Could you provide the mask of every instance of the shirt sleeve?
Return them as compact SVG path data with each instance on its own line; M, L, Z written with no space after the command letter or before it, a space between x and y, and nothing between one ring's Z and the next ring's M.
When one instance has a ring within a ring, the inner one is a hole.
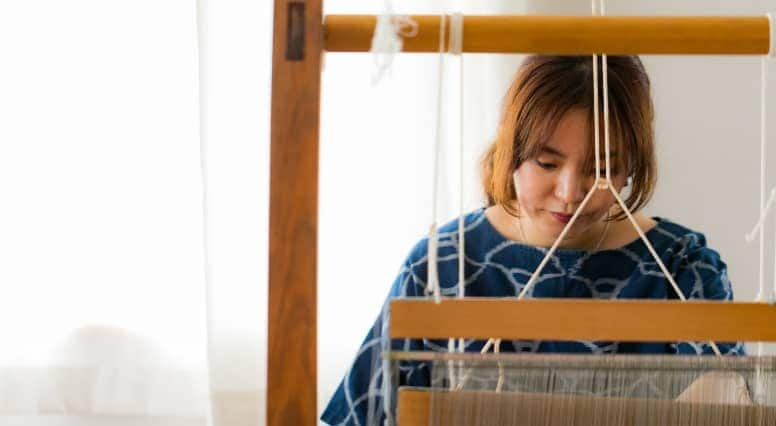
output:
M691 234L683 238L681 247L677 252L677 260L675 280L687 299L720 300L733 301L733 292L731 283L728 277L727 266L716 251L706 246L706 242L702 235L696 234ZM677 342L669 344L668 353L691 355L715 354L710 342ZM722 355L745 355L745 349L742 342L715 342ZM675 293L673 289L669 289L669 294Z
M352 363L321 416L322 421L331 425L383 425L387 419L391 420L395 409L395 391L397 385L428 386L430 382L428 368L425 362L403 362L392 365L382 357L382 352L389 349L398 350L421 350L423 346L422 340L409 339L388 341L388 307L391 299L402 297L415 297L424 295L422 288L417 284L411 263L408 259L403 266L392 286L390 292L376 321L369 330Z

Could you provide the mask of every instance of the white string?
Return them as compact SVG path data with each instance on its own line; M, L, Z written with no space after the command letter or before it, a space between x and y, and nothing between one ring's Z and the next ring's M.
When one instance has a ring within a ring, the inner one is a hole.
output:
M642 240L645 244L648 250L668 281L669 281L676 294L681 301L687 301L686 297L678 286L673 277L669 272L660 258L657 254L654 248L633 216L613 186L610 186L610 190L621 208L624 211ZM709 342L709 343L716 355L721 356L721 353L714 342Z
M769 44L769 48L768 57L772 58L776 57L776 22L772 13L765 13L768 20L769 28L769 33L770 37L769 38L770 43Z
M456 12L450 15L450 53L456 55L462 55L463 30L463 14L459 12Z
M541 262L519 294L517 299L523 299L532 287L533 287L545 265L547 264L552 256L575 222L578 217L597 189L597 183L590 189L580 205L575 212L569 222L568 222L545 255Z
M440 18L439 41L438 70L436 114L436 132L433 156L432 177L432 190L431 199L432 207L430 232L429 230L427 261L428 266L427 271L427 289L432 292L436 303L441 303L441 291L439 283L437 266L438 250L437 218L438 172L440 156L439 154L442 136L442 101L443 89L445 41L446 15L442 14Z
M766 133L767 123L766 103L767 87L766 83L767 77L767 57L763 56L761 60L761 82L760 105L761 112L760 120L760 212L758 220L751 232L745 235L745 240L750 243L757 233L759 246L759 283L756 301L764 303L766 296L764 269L764 263L765 221L771 210L776 196L776 189L772 189L766 203L765 199L767 167L766 159L766 149L767 137ZM762 401L763 391L763 375L758 365L754 392L756 401ZM764 342L757 342L757 356L764 356ZM776 262L774 268L774 292L771 296L771 302L776 294ZM769 24L771 23L769 15Z
M761 95L760 93L761 109L760 126L762 153L764 158L765 147L767 143L767 86L768 64L769 58L764 56L761 60ZM773 291L769 298L772 303L776 297L776 250L774 253L774 276ZM775 41L771 38L771 50L770 54L774 55L773 48ZM771 199L776 198L776 189L772 190ZM761 291L765 301L765 288L763 283ZM773 31L773 22L769 13L768 18ZM762 218L769 213L767 211L761 213ZM760 232L764 237L764 228ZM763 162L762 166L765 170L765 163ZM762 174L767 174L764 169ZM762 189L764 192L764 184ZM776 237L773 239L776 241Z
M465 193L464 182L464 88L463 84L464 78L464 62L462 53L463 33L463 15L459 11L451 15L450 35L451 43L451 53L457 55L459 60L459 115L458 119L459 127L458 135L459 139L459 212L458 225L459 247L458 270L459 279L458 282L458 298L465 298L465 225L464 221L465 215L465 208L464 197ZM465 341L462 337L458 343L458 352L465 352Z
M610 150L609 114L608 89L608 57L606 54L602 54L602 70L603 92L604 141L606 176L606 184L611 187L611 181Z
M503 365L499 360L497 367L498 367L498 380L496 385L495 392L501 392L505 378L505 373ZM500 354L501 339L497 339L494 348L494 354Z
M598 54L592 54L593 66L593 93L594 115L594 133L595 165L595 170L596 182L599 182L601 178L600 161L600 134L599 111L599 99L598 92L599 94L598 79ZM595 0L593 0L593 5L595 5ZM595 6L593 6L594 10Z
M761 229L765 220L770 213L774 200L776 200L776 188L771 190L768 200L765 205L765 208L761 210L760 216L757 222L754 227L749 233L745 235L745 241L749 243L753 241L756 234L762 235L763 233ZM760 301L764 300L763 295L765 285L761 284L760 293L757 297L757 300Z
M393 62L393 57L402 50L403 44L403 37L414 37L418 31L418 24L406 15L393 15L393 8L391 0L386 0L384 9L382 13L378 15L371 43L370 51L373 55L375 66L372 75L371 84L375 85L380 81L383 76L389 72Z

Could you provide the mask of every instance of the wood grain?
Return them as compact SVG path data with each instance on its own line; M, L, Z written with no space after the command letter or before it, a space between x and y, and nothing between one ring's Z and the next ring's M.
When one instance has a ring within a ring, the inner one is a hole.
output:
M267 425L311 425L317 423L316 395L317 300L316 293L319 108L322 0L295 1L275 0L274 9L271 123L269 258ZM303 49L289 49L286 44L288 35L297 36L302 33L287 29L289 9L299 18L304 13Z
M759 405L742 405L678 402L673 400L635 399L573 395L561 395L482 391L433 391L415 388L401 388L398 397L398 424L402 426L425 426L432 424L455 426L479 424L478 420L487 419L486 424L497 424L531 426L561 426L570 425L626 426L633 425L668 426L693 425L716 426L757 426L772 425L776 420L776 408Z
M768 18L764 16L736 17L694 16L574 16L502 15L498 16L468 15L463 18L463 51L473 53L512 53L579 54L605 53L612 54L768 54L770 33ZM364 52L369 50L376 20L374 15L326 15L324 22L324 48L331 52ZM418 24L417 36L404 38L403 51L408 52L439 52L440 17L436 15L417 15L412 17ZM446 19L445 31L449 31L450 19Z
M702 341L733 342L738 341L776 342L776 306L760 303L744 303L701 301L618 300L614 301L583 299L540 299L522 300L499 298L468 298L443 301L437 305L433 300L399 299L390 302L390 334L392 338L492 338L542 340L590 340L647 342Z

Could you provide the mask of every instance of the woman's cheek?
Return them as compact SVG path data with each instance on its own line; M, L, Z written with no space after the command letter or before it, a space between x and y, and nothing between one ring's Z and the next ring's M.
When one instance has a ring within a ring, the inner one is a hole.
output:
M600 195L592 200L594 200L593 206L592 206L596 216L605 216L614 203L615 201L614 197L606 189L607 193L599 193Z

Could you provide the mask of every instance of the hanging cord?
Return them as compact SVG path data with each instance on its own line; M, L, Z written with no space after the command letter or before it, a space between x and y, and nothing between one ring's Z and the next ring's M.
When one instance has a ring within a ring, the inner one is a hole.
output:
M463 116L463 62L462 49L463 27L463 15L459 12L451 14L450 27L450 53L459 57L459 114L458 119L459 127L458 131L459 153L459 208L458 229L459 245L458 268L458 297L462 299L465 295L465 235L464 218L465 214L464 207L464 151L463 128L464 117Z
M770 36L769 54L761 58L760 80L761 84L760 103L760 191L760 211L758 221L750 233L744 236L747 242L753 241L756 232L758 234L759 252L759 286L756 301L761 302L766 302L766 293L764 271L765 221L772 208L776 194L776 189L772 189L767 202L765 201L767 169L766 158L767 130L767 81L768 63L769 57L774 57L774 22L771 14L767 14L771 38ZM765 394L763 374L759 364L756 371L754 398L756 402L763 402ZM773 292L768 296L769 302L773 303L776 297L776 257L774 262L774 277ZM757 356L761 358L764 354L764 342L757 342Z
M463 199L464 194L463 187L463 110L462 98L463 96L462 49L462 29L463 15L459 12L451 14L449 29L450 33L448 37L449 41L449 53L459 56L459 63L461 67L459 78L459 99L460 103L459 108L459 148L460 152L459 165L459 207L458 230L459 245L458 250L458 270L459 274L458 291L458 298L463 298L465 290L465 277L464 273L465 257L465 247ZM450 389L456 389L458 381L458 367L463 367L460 361L457 367L455 360L448 360L448 369ZM448 352L464 351L464 339L459 339L457 346L454 337L448 340Z
M432 203L431 223L428 240L427 263L427 291L432 292L436 303L441 303L441 291L438 276L438 235L436 219L437 219L438 191L438 172L440 156L439 154L442 136L442 104L444 68L446 14L441 14L440 19L437 92L436 115L436 131L433 155L431 205Z
M768 215L769 215L772 208L773 204L776 199L776 188L771 190L768 200L765 205L765 208L761 210L760 216L757 222L754 227L750 232L745 235L745 241L750 244L754 239L756 235L761 235L762 233L761 227L763 227L764 222ZM760 292L757 296L757 300L765 300L761 297L764 290L764 284L761 284L760 287L761 288Z
M767 173L766 152L767 137L766 134L766 122L767 118L766 109L766 101L767 89L766 85L767 67L767 58L762 56L760 78L761 82L760 105L761 112L760 117L760 208L758 221L750 232L745 235L745 242L753 242L756 233L758 235L759 251L759 280L758 293L756 297L756 301L761 302L766 302L766 294L764 270L765 221L770 212L776 197L776 188L772 189L770 193L767 201L765 200L766 190L766 177ZM774 277L774 292L776 292L776 274ZM758 348L763 343L759 342Z
M765 177L766 173L765 154L767 139L767 104L766 100L767 94L767 56L761 59L761 92L760 96L761 106L760 127L762 164L761 162L761 198L761 223L764 223L765 217L768 213L767 209L772 205L776 193L776 189L772 190L770 195L770 199L767 207L763 206L762 201L765 191ZM762 227L759 240L760 248L760 286L758 294L758 301L763 302L765 298L764 267L764 238L765 234L764 225ZM758 402L763 402L765 398L765 378L759 363L756 372L756 379L754 390L754 399ZM776 293L776 251L774 254L774 278L773 291L770 298L772 304ZM757 353L758 357L764 357L764 344L761 340L757 346ZM771 37L769 49L769 54L773 54L773 32L771 30ZM769 28L773 30L773 22L770 15L768 13Z
M767 13L770 32L770 36L769 55L761 58L761 97L760 95L761 105L760 129L761 137L761 154L764 159L765 155L765 146L767 142L767 78L769 61L776 56L776 26L773 14ZM769 298L770 303L776 302L776 249L774 255L774 275L773 290ZM764 284L760 290L765 301L765 294ZM763 161L761 174L765 175L765 164ZM763 180L761 188L761 192L765 192L765 185ZM776 189L772 190L771 198L773 199ZM761 212L761 216L767 215L767 212ZM761 231L762 237L765 231ZM774 239L776 241L776 234Z
M395 54L399 53L402 49L404 37L414 37L418 32L418 24L406 15L394 15L391 0L385 0L384 12L378 15L371 43L370 51L373 55L375 66L372 73L371 84L376 85L384 76L390 72ZM390 360L384 359L382 363L382 383L383 405L382 410L388 426L394 424L392 413L392 395L390 387L391 379L391 369Z
M394 15L393 8L391 0L386 0L384 11L377 16L377 20L371 43L370 51L373 55L375 66L372 75L371 82L374 86L381 80L383 76L389 73L392 65L394 56L402 50L403 42L403 37L414 37L418 32L418 24L406 15Z
M463 99L464 95L463 79L464 75L462 50L463 36L463 13L456 12L451 15L450 22L450 53L457 56L459 61L459 85L458 89L459 99L458 124L459 160L459 206L458 229L458 299L465 298L465 224L464 197L465 193L464 182L464 107ZM462 374L463 362L459 361L457 367L451 364L451 378L450 385L451 389L456 389L458 379ZM465 352L465 339L459 338L456 347L454 339L449 340L449 351Z

